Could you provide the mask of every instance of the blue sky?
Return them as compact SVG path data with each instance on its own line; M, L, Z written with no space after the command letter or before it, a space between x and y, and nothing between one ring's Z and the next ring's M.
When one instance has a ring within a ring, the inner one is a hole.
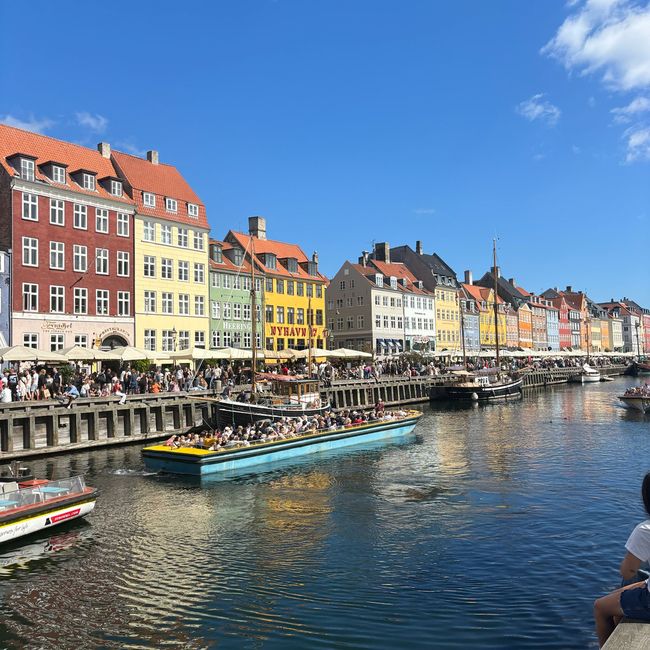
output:
M157 148L162 161L176 164L206 204L214 235L223 236L229 228L245 229L249 214L267 217L269 237L299 242L308 254L318 249L322 270L332 276L346 258L354 259L375 240L396 245L422 239L426 252L437 251L461 276L464 268L481 275L490 262L492 236L499 236L500 266L530 291L570 284L601 300L626 295L650 306L649 260L650 240L650 10L647 3L628 0L513 0L440 2L267 0L242 0L231 2L0 3L0 23L14 26L0 42L0 120L92 146L102 139L134 154Z

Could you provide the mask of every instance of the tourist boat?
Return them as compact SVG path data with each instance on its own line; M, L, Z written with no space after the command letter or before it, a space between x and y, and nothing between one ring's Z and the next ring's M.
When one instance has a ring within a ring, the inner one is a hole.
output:
M275 421L285 417L291 418L305 415L309 417L322 414L332 409L329 403L322 404L320 398L319 384L317 380L312 380L282 375L275 375L268 373L257 373L256 386L263 380L269 381L271 388L271 393L266 395L252 391L244 397L254 396L253 401L241 401L229 399L199 398L215 403L216 422L210 423L216 428L220 428L226 425L244 425L262 420L271 420Z
M617 398L628 408L638 410L644 413L650 412L650 389L646 386L642 386L640 387L630 388L622 395Z
M268 465L274 462L365 443L391 439L411 433L422 414L418 411L408 411L404 417L385 420L380 420L333 430L319 431L311 431L296 437L212 451L204 449L191 447L171 448L165 445L156 445L145 447L142 452L147 469L175 474L199 476L218 473L233 472L255 466Z
M601 373L586 363L583 366L580 373L575 375L571 377L570 381L582 383L601 382Z
M515 379L507 375L496 373L491 374L469 374L466 380L444 386L444 391L437 396L452 400L489 401L504 399L516 399L522 397L522 378Z
M97 489L86 486L83 475L53 481L33 479L23 480L20 475L14 476L15 480L7 480L6 472L0 484L0 543L5 542L46 529L49 529L68 521L85 516L93 510L98 494Z

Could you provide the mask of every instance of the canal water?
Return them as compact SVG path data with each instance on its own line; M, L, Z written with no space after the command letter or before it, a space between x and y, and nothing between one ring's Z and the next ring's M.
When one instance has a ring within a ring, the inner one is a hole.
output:
M609 383L562 387L531 393L521 402L453 409L424 407L425 416L413 435L396 443L343 451L231 480L187 480L145 474L137 445L33 461L34 470L56 478L83 471L102 494L90 518L15 546L0 548L0 648L575 648L596 647L592 627L592 599L617 586L617 569L628 533L644 517L638 490L643 474L650 469L650 417L619 408L615 396L634 380L621 378Z

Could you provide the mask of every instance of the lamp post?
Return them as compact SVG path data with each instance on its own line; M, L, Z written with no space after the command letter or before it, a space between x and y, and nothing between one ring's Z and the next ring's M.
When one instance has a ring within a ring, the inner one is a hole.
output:
M172 343L173 351L176 352L177 338L177 334L178 334L176 329L175 326L172 330Z
M640 325L640 324L639 320L636 320L635 323L636 334L637 350L637 357L640 357L639 331Z

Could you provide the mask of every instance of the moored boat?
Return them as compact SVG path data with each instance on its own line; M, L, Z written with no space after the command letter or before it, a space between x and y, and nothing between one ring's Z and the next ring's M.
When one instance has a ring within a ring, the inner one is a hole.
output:
M593 368L588 364L584 364L579 374L574 375L570 381L582 383L601 382L601 375L599 371Z
M523 378L515 379L507 375L490 375L469 375L467 380L446 386L442 396L447 399L454 400L489 401L504 399L520 398L522 394L522 388Z
M301 435L271 441L220 449L214 451L195 447L172 448L165 445L156 445L145 447L142 452L147 469L175 474L199 476L225 472L233 472L255 466L268 465L275 462L364 443L395 438L412 432L422 414L418 411L407 411L405 416L371 421L360 424L325 430L310 430Z
M84 476L75 476L54 481L33 479L28 480L0 482L0 543L5 542L49 528L89 514L94 508L98 493L96 489L85 485Z

